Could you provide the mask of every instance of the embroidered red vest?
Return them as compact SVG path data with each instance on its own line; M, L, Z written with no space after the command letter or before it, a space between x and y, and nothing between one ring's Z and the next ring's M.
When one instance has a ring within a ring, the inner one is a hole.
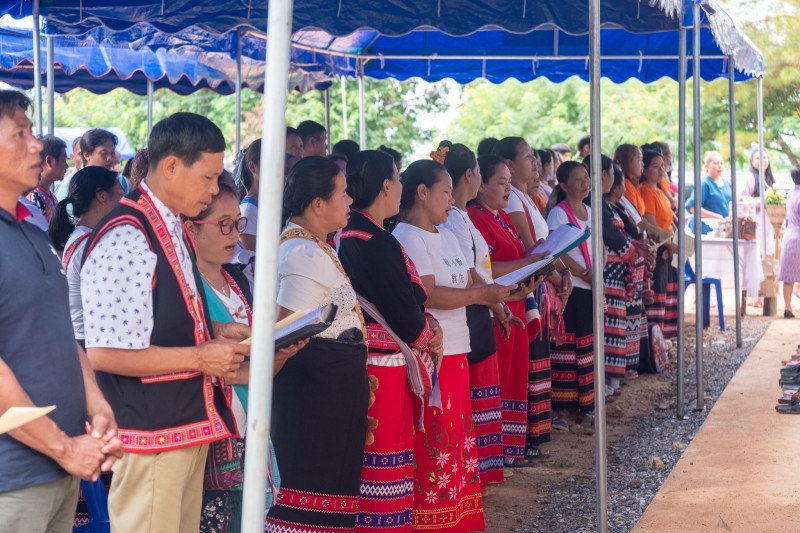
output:
M233 436L236 426L230 406L229 387L213 385L211 377L197 372L188 372L142 377L131 377L97 371L97 381L115 413L124 451L134 453L152 453L193 446ZM150 339L151 345L165 347L186 347L199 345L210 338L211 332L201 279L195 265L193 275L198 293L193 296L180 267L180 262L164 222L147 194L138 189L127 196L92 232L84 253L84 262L101 238L112 229L124 225L134 226L145 235L157 259L153 284L153 328ZM185 239L194 263L195 254L192 240L185 234Z

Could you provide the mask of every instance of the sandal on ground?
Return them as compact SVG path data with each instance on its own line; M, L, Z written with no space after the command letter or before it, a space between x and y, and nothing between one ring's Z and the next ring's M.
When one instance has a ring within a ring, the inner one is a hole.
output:
M514 473L512 469L503 467L505 468L503 469L504 479L506 479L506 480L512 477L513 477Z
M539 447L527 447L525 454L525 459L530 463L537 459L543 460L550 459L551 455L547 452L542 451Z
M504 469L510 469L525 468L533 466L533 465L522 459L504 459Z
M786 405L782 404L775 406L775 410L779 413L784 414L800 414L800 401L795 403L786 404Z
M791 319L795 318L795 316L791 310L785 310L784 313L784 318L787 319Z

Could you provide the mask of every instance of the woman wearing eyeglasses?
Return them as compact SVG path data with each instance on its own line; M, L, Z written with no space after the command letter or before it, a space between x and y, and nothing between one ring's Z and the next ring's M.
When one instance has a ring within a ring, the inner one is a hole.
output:
M217 322L236 322L250 326L252 296L246 279L238 267L230 264L239 236L247 226L249 219L240 216L238 197L235 190L220 180L219 192L208 207L196 217L185 221L185 226L195 240L197 253L197 264L201 277L211 320ZM203 503L200 532L239 531L241 526L244 438L233 438L215 442L210 445L204 480ZM249 365L243 364L235 376L225 376L227 382L234 384L234 392L231 403L236 417L239 435L244 437L246 425L247 387ZM278 475L273 456L269 466L269 483L267 497L269 508L278 480ZM305 344L303 343L276 352L275 371L279 371L284 362Z

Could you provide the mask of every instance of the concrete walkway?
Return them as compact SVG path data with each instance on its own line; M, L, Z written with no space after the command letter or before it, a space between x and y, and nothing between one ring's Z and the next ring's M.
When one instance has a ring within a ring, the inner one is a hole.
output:
M731 381L662 487L632 531L636 533L667 532L693 533L729 531L747 533L777 533L800 532L800 415L780 415L773 409L780 394L778 383L781 360L789 359L800 342L800 321L778 318L770 326L766 333Z

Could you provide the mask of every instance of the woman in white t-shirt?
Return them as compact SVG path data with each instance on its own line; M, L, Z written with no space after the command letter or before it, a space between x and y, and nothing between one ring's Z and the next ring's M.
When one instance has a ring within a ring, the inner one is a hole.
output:
M250 144L241 163L241 181L246 193L240 204L240 215L248 220L247 226L239 237L240 244L247 250L256 251L256 235L258 215L258 200L261 147L261 139L257 139Z
M471 350L465 307L471 304L494 305L509 297L511 288L491 284L477 284L473 282L468 261L452 232L441 226L446 222L453 203L451 178L444 166L432 160L420 160L409 165L402 177L401 216L403 221L392 231L415 265L428 294L426 309L438 320L443 332L443 360L438 378L441 394L441 406L426 405L424 417L425 430L416 432L414 446L417 467L415 473L414 523L428 523L445 512L452 517L438 528L442 531L478 531L484 529L483 513L474 511L482 508L474 427L470 402L467 354ZM449 493L447 498L438 497L443 492Z
M297 494L314 494L316 500L356 502L359 496L365 443L368 435L367 412L370 393L367 376L367 354L365 326L355 292L334 250L326 241L328 235L347 226L352 199L347 194L345 177L336 163L323 157L312 156L300 160L289 173L283 199L283 217L287 222L281 235L278 256L278 318L282 319L296 312L308 312L328 304L337 305L337 313L329 329L310 338L309 343L287 362L274 380L272 438L281 473L281 486L275 504L268 513L266 530L282 529L288 522L298 529L352 531L356 526L357 506L349 506L336 514L318 512L311 502L300 501Z
M96 224L106 216L119 202L125 194L117 178L116 173L99 166L88 166L75 173L70 184L70 190L58 204L50 224L48 232L54 247L61 255L69 290L70 311L76 340L83 345L85 339L81 293L80 272L83 254L88 238ZM72 216L67 212L71 208Z
M551 345L552 368L553 372L552 387L552 408L561 417L575 422L575 427L583 431L591 431L593 423L594 397L594 379L592 301L592 261L591 238L567 253L562 259L572 273L574 280L574 287L563 311L565 342ZM551 231L565 224L572 224L583 229L590 229L590 208L583 203L591 190L588 170L578 162L568 161L561 164L556 172L558 185L556 204L549 212L547 222Z
M548 225L528 192L528 186L535 177L534 165L538 165L538 161L528 143L520 137L507 137L497 143L493 152L504 160L509 169L511 177L511 193L508 200L508 205L504 210L510 217L522 241L527 254L531 253L538 241L546 238L549 233ZM540 288L538 301L540 313L549 319L543 321L543 330L530 344L530 358L538 367L545 366L540 372L531 372L529 376L529 388L538 390L547 389L550 379L550 366L540 361L550 361L550 339L560 335L563 309L573 289L573 275L560 259L555 262L555 269L546 279L546 283ZM537 413L528 418L528 435L537 433L542 426ZM553 431L569 431L568 423L554 414L551 425ZM530 449L539 444L532 444L537 439L529 439Z
M490 306L496 325L494 329L496 352L486 357L486 353L469 357L470 386L482 486L503 481L502 460L512 463L523 458L527 397L528 341L524 323L525 313L524 292L520 292L513 303ZM531 259L521 258L503 263L504 270L498 272L499 264L493 264L490 246L467 213L467 204L475 199L483 183L480 166L472 151L462 144L453 144L446 155L444 164L452 179L454 203L443 227L451 231L458 241L476 283L493 283L492 272L502 275L531 263ZM502 433L502 442L492 442L490 435ZM479 313L480 309L470 307L470 312ZM475 339L476 330L470 332Z

